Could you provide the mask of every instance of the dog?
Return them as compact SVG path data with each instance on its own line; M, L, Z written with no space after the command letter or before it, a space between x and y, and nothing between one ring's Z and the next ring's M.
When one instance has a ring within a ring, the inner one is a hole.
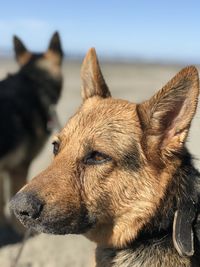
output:
M63 57L63 52L58 32L55 32L50 41L47 51L43 53L33 53L29 51L18 37L14 36L14 48L17 62L19 63L20 69L17 73L10 75L5 79L0 82L0 113L1 127L0 150L0 170L1 174L0 185L0 219L1 225L7 224L8 219L5 213L6 198L15 194L26 182L27 173L31 162L38 154L44 145L52 130L50 126L52 123L51 107L57 103L61 94L62 82L61 66Z
M197 219L200 188L200 173L193 167L191 155L185 147L185 143L191 123L196 111L199 92L199 81L197 69L192 66L184 68L150 99L140 104L113 98L103 77L95 50L91 48L85 58L81 69L82 91L83 103L74 116L70 118L63 130L53 140L53 152L55 156L51 165L37 176L19 191L11 201L10 205L15 214L26 227L34 229L39 232L64 235L69 234L83 234L92 241L97 242L96 255L96 267L181 267L200 266L200 253L198 239Z

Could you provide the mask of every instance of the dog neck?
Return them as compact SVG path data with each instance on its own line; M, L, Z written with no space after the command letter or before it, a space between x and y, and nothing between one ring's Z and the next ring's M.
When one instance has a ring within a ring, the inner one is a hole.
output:
M20 70L18 74L20 74L22 78L25 82L28 81L32 84L32 89L36 91L40 96L40 100L41 98L43 103L47 108L50 104L56 104L60 96L62 85L62 77L56 78L56 79L52 76L46 71L35 67L27 66Z
M187 267L198 267L200 258L196 256L191 258L187 257L181 257L173 246L172 238L168 235L163 238L157 238L145 240L142 242L137 242L133 244L128 248L123 249L119 249L105 248L97 247L96 252L96 260L97 262L96 267L103 267L101 266L108 267L156 267L154 266L161 267L178 267L182 266Z
M97 267L103 266L108 267L118 267L141 266L145 267L162 266L175 267L186 266L199 266L195 261L196 259L200 260L198 255L195 253L194 257L181 257L174 246L173 239L173 225L175 213L178 209L184 209L183 207L185 203L192 202L195 206L198 201L198 193L196 188L199 188L199 173L194 167L189 153L185 148L183 160L180 166L175 173L171 183L170 183L164 198L161 202L157 212L147 225L141 230L137 238L130 243L125 247L121 249L107 248L98 247L96 251Z

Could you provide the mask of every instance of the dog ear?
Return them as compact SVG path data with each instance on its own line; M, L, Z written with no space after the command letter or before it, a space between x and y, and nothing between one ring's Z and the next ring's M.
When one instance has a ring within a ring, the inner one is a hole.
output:
M30 59L32 54L30 53L22 42L17 36L13 36L13 40L15 55L16 59L19 64L19 65L23 66L23 65L27 64Z
M152 151L154 155L159 151L162 157L162 154L171 155L171 153L180 151L187 136L191 122L196 110L199 92L199 81L197 69L192 66L183 69L171 80L155 95L149 100L137 106L138 113L144 133L143 145L151 152Z
M61 44L60 37L58 32L55 32L52 37L50 41L48 49L46 53L47 57L50 57L48 58L54 60L52 61L59 63L57 64L61 64L62 63L63 55L64 55Z
M99 64L95 49L91 48L88 52L83 62L81 70L82 91L82 96L83 100L85 100L96 95L102 97L102 98L106 98L111 96L110 92L104 80Z

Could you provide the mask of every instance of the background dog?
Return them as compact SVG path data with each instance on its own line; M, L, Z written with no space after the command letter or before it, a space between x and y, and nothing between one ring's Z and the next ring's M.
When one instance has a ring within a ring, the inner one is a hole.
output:
M113 99L102 75L94 49L91 49L85 59L81 70L83 104L54 141L54 149L55 159L51 165L24 187L20 191L13 199L11 204L17 216L23 224L41 232L57 234L81 233L97 243L97 266L113 266L118 267L141 266L145 267L166 266L180 267L199 266L199 248L194 246L192 237L193 233L192 225L196 222L196 215L187 218L189 223L183 221L186 204L190 203L188 211L196 208L199 200L199 190L200 176L193 166L190 155L184 145L192 119L196 111L199 89L199 82L198 73L195 67L187 67L180 72L161 90L150 99L141 104L136 104L123 100ZM191 250L177 246L191 241ZM182 239L182 229L183 228L188 239Z
M51 107L57 103L61 93L62 83L61 66L63 55L59 34L55 32L52 37L47 51L43 53L33 53L28 50L18 37L14 36L14 46L17 63L19 63L20 69L17 73L10 75L4 80L0 82L0 113L1 127L0 150L0 170L1 174L0 181L0 223L4 225L6 220L5 207L6 201L20 189L26 182L27 173L31 162L35 156L39 153L52 130L51 127L52 122Z

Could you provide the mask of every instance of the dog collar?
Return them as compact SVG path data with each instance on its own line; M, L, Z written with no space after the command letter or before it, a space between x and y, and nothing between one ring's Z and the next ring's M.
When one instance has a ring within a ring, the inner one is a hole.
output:
M197 206L195 202L191 199L189 198L187 201L182 204L178 210L177 209L174 216L173 227L173 244L180 256L186 256L190 257L194 255L195 250L194 249L194 223L197 217Z
M193 256L195 252L194 245L194 238L195 236L199 242L200 238L198 236L199 225L200 223L200 217L199 220L199 224L197 219L198 207L195 201L188 197L187 201L183 202L180 206L175 212L173 220L167 228L158 230L155 229L151 232L141 232L137 238L136 242L145 242L145 243L149 242L151 243L155 241L156 244L159 239L159 243L166 238L172 237L173 243L175 248L181 257L189 257Z

